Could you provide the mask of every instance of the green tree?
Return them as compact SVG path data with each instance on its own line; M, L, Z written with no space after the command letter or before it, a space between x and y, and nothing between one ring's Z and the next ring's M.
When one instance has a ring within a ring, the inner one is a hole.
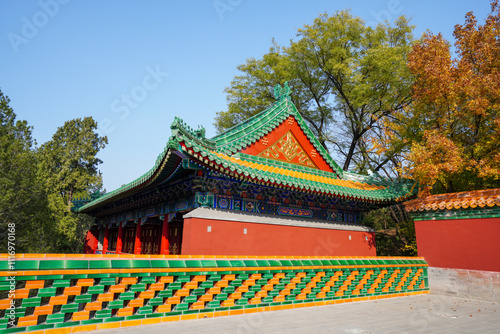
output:
M472 12L467 13L464 25L456 25L454 31L456 55L452 56L451 45L441 35L425 34L421 42L415 45L408 58L408 67L415 77L415 82L412 88L414 101L412 108L395 114L386 125L387 131L379 144L380 152L396 148L402 148L408 163L404 167L404 173L420 183L421 197L431 193L464 191L500 187L500 7L497 0L491 3L492 11L481 26Z
M90 225L92 220L84 215L77 215L71 212L72 201L75 195L81 196L89 194L102 189L102 176L98 169L98 165L103 162L97 156L98 152L107 145L107 137L100 137L97 132L97 123L90 117L67 121L63 126L58 128L51 140L43 144L38 151L38 157L40 161L38 175L40 179L44 180L48 193L49 206L56 225L56 231L62 236L57 242L58 251L71 252L80 252L84 234Z
M416 256L417 254L415 229L413 220L407 213L401 204L394 205L369 212L363 216L363 224L375 229L377 256Z
M8 248L8 239L10 239L17 253L40 251L49 251L51 246L52 229L46 194L43 186L36 177L37 169L37 164L33 150L32 127L25 121L16 120L16 116L13 110L9 105L10 100L0 90L0 241L0 252L6 252ZM8 237L8 225L15 228L14 236Z
M410 104L412 77L406 66L406 57L413 43L412 27L403 16L392 24L380 24L374 28L365 25L360 18L352 16L349 11L340 11L331 16L324 14L319 16L312 25L306 25L298 31L297 40L291 42L289 47L280 47L274 42L268 53L260 59L250 59L238 68L243 74L235 77L226 90L229 110L216 113L215 124L218 131L223 131L259 112L274 101L272 92L274 85L288 80L292 90L291 99L323 145L338 156L344 158L343 170L355 169L359 172L380 171L388 164L400 163L390 151L381 156L372 153L371 137L380 136L382 121ZM386 169L387 174L391 175L390 169Z

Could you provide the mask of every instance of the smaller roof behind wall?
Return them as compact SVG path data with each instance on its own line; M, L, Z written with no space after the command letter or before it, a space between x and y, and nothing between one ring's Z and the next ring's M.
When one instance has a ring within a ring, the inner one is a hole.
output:
M477 208L476 207L482 208L489 207L500 206L500 188L492 189L442 194L429 196L425 198L408 201L404 203L405 208L407 212L430 211Z

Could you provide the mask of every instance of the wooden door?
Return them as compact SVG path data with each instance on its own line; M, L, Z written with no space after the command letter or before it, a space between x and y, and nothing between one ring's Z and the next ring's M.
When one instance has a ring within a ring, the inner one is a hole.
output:
M169 254L172 255L180 255L181 253L183 225L183 223L182 219L180 220L175 220L170 223L169 234Z
M112 228L114 229L110 229L108 235L108 251L113 253L116 252L117 241L118 235L118 228Z
M123 240L122 253L125 253L134 254L135 237L136 233L136 227L134 226L132 227L128 227L124 228L123 232Z
M160 246L161 226L157 225L142 225L141 240L142 240L141 247L141 254L159 254Z

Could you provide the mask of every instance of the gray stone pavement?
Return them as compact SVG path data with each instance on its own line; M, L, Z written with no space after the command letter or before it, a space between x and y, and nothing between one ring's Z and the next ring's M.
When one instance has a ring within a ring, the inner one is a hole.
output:
M500 333L500 303L431 294L394 298L372 301L356 302L278 311L274 311L194 320L188 320L141 326L94 331L90 333L104 334L139 333L180 333L184 334L199 333L344 333L356 334L407 333Z

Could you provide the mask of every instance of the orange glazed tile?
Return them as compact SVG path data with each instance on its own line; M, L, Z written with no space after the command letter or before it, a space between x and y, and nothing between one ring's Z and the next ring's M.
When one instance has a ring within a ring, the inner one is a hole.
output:
M192 310L203 309L205 307L205 303L202 301L196 301L198 302L194 302L191 306L190 309Z
M235 306L234 305L234 300L230 299L231 300L226 300L221 303L221 307Z
M127 285L121 284L117 284L119 285L114 285L110 286L109 290L107 290L111 293L121 293L125 292L126 286Z
M136 277L123 277L120 282L120 285L128 285L137 284L138 278Z
M142 321L142 325L149 325L154 324L161 323L161 318L151 318L147 319L143 319Z
M91 302L86 304L84 310L87 311L98 311L102 309L102 302L100 301L94 301L96 302Z
M74 312L71 319L73 321L88 320L90 312L88 311L80 311L78 312Z
M195 276L192 280L192 281L197 282L202 282L206 281L206 275L199 275Z
M156 292L152 291L146 290L148 291L144 291L140 292L139 297L140 298L145 299L149 299L154 298L155 294L155 293Z
M251 304L260 304L261 302L261 298L259 297L253 297L255 298L251 298L249 302Z
M174 280L173 276L161 276L159 282L162 283L172 283Z
M262 291L258 291L255 296L260 298L265 297L266 297L268 293L266 292L268 291L264 291L260 290Z
M72 274L74 274L70 272L72 271L64 270L51 270L50 273L52 275L59 275ZM73 273L76 274L76 271Z
M97 300L99 302L113 301L114 299L114 294L110 292L106 293L103 293L98 295Z
M72 287L68 287L64 288L64 290L63 295L67 296L72 295L80 295L81 293L81 286L76 286Z
M285 296L290 294L290 289L286 289L286 288L282 290L278 293L281 295Z
M180 316L168 316L166 317L162 317L162 322L167 322L176 321L180 320Z
M49 301L49 305L63 305L67 304L68 297L67 295L63 295L61 296L56 296L50 297Z
M72 328L70 327L65 327L67 328L63 328L49 329L45 330L45 334L67 334L72 333ZM30 334L33 334L33 332L30 332Z
M167 298L167 303L170 304L179 304L180 302L180 297L178 296L173 296L175 297L171 297Z
M69 327L72 329L72 333L97 330L97 325L95 324L91 325L85 325L81 326ZM46 331L47 333L47 330Z
M175 294L173 295L176 296L189 296L190 294L190 290L188 289L183 289L185 288L177 290Z
M241 297L241 292L233 292L235 293L231 293L228 298L229 299L240 299Z
M35 280L33 281L27 281L25 287L25 289L36 289L43 288L44 286L45 281L43 280Z
M285 296L283 295L279 295L277 296L272 300L275 302L283 302L285 300Z
M15 299L21 299L28 298L30 290L31 289L16 289L14 295L15 293Z
M34 315L30 315L30 316L21 317L19 318L17 326L20 327L30 326L35 325L37 324L38 316Z
M217 281L215 285L215 287L227 287L228 285L228 281L226 280L220 280L222 281Z
M210 294L219 294L221 291L220 287L212 287L211 289L210 287L207 293Z
M213 299L213 295L211 294L206 294L202 296L199 299L199 301L206 302L212 301Z
M182 315L180 316L180 320L189 320L198 319L198 314L185 314L187 315Z
M149 290L154 291L160 291L164 289L165 285L164 283L154 283L149 286Z
M128 306L129 307L142 307L144 304L144 299L140 298L136 298L138 299L131 300L129 301Z
M164 313L172 311L171 310L171 304L162 304L164 305L159 305L157 308L156 312L160 313Z
M198 288L198 282L188 282L184 284L183 288L186 289L194 289Z
M124 308L118 309L117 313L117 316L129 316L133 315L133 311L134 311L133 307L126 307Z
M33 314L37 316L40 315L47 315L52 314L53 308L53 306L51 305L45 305L43 306L39 306L35 307Z
M122 321L121 323L121 327L125 327L136 326L141 325L141 320L131 320L127 321Z
M11 299L2 299L4 300L0 300L0 310L4 309L8 309L10 307L11 303Z
M97 330L106 329L119 328L120 326L120 322L112 322L108 323L102 323L97 325Z
M77 284L75 285L80 286L93 286L94 284L94 279L92 278L88 279L78 279Z
M227 274L223 276L222 279L223 280L235 280L235 274Z

